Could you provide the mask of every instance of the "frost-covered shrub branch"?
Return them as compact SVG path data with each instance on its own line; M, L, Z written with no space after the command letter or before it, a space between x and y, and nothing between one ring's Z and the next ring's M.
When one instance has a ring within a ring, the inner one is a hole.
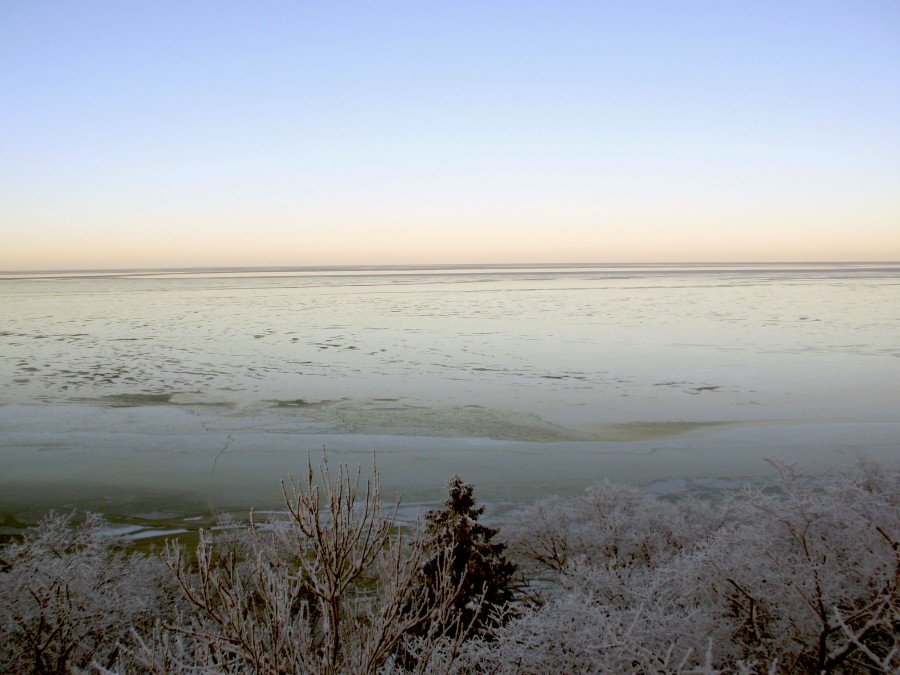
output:
M2 552L5 568L0 575L0 672L65 673L87 668L93 663L113 665L123 649L131 645L133 632L144 632L152 626L156 617L171 610L174 597L157 560L122 553L121 540L103 532L103 519L93 514L75 527L72 516L50 514L21 542L7 546Z

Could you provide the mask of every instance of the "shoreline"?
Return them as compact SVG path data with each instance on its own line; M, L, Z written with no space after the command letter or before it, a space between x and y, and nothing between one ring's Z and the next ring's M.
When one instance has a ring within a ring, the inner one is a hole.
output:
M441 501L447 480L456 473L475 486L479 501L525 503L553 495L571 496L602 480L637 485L695 479L755 479L775 474L767 458L800 465L806 473L848 468L864 456L891 468L900 468L900 422L642 422L609 424L606 440L505 440L471 436L433 436L390 433L321 433L288 416L164 405L110 408L75 404L10 404L0 406L0 451L5 469L0 485L0 513L20 517L45 511L89 508L112 516L172 510L194 514L278 508L283 504L280 482L305 471L308 454L316 466L325 447L331 465L360 466L364 480L371 472L373 460L377 462L383 496L388 502L399 492L404 504Z

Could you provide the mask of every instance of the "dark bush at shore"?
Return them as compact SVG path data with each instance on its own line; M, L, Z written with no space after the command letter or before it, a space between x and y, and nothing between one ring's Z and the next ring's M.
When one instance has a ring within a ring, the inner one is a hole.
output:
M287 517L202 532L195 551L171 542L160 554L132 553L93 515L76 527L67 516L50 516L23 538L0 551L0 671L14 673L552 673L894 673L900 671L900 474L865 465L852 474L826 479L807 479L782 466L779 490L740 492L714 502L688 498L666 500L613 484L598 485L577 499L544 499L499 532L480 524L472 487L454 476L443 508L427 513L424 527L399 527L380 497L377 479L364 485L344 465L330 472L326 463L286 488Z

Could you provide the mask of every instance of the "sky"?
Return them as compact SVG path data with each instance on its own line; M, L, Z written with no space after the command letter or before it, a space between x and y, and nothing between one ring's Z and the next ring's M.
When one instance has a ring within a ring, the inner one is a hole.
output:
M699 2L636 0L397 2L247 1L64 2L0 0L0 270L366 264L900 260L900 4L896 0Z

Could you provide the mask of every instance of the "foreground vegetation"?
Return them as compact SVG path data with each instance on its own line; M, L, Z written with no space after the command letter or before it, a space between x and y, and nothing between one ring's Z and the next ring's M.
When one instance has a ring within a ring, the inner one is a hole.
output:
M454 476L443 508L428 513L421 528L399 528L382 503L377 480L364 484L343 465L332 473L325 460L317 477L311 465L305 478L286 487L287 518L262 523L232 524L202 534L194 552L170 543L160 555L127 554L123 541L104 533L102 520L92 515L75 527L69 517L49 517L23 539L0 551L0 668L1 672L188 673L864 673L900 671L900 474L869 466L829 481L805 479L782 466L779 489L740 493L721 500L659 499L630 488L602 483L577 499L541 501L500 533L480 523L472 488Z

